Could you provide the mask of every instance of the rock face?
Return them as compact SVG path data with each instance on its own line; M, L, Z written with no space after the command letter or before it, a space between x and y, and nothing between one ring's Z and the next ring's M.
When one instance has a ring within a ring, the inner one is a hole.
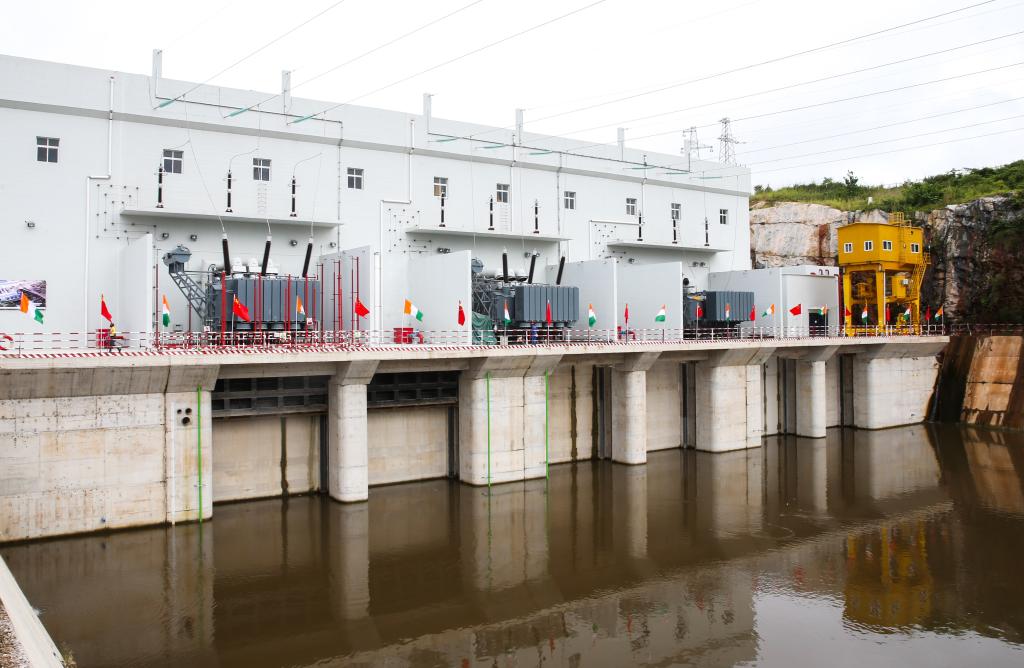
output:
M932 268L926 276L922 296L926 303L943 303L945 310L953 319L979 323L1002 322L1024 322L1024 212L1020 202L1008 197L990 197L915 215L915 223L925 228L926 244L932 252Z
M915 214L914 224L925 228L925 242L931 253L932 265L926 274L922 292L923 303L934 308L943 305L946 322L1024 322L1024 203L1020 198L986 197L968 203ZM817 204L785 203L769 206L758 203L750 211L752 264L756 268L811 264L836 265L838 227L853 222L885 222L889 216L878 210L848 212Z

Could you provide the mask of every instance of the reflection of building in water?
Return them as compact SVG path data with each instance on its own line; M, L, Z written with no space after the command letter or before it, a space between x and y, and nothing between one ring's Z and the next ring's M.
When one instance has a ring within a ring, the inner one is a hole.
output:
M929 566L926 536L926 523L923 519L892 523L884 522L876 531L849 535L846 542L847 558L844 614L848 619L871 626L891 628L923 623L930 616L934 585Z
M971 428L963 428L964 447L971 477L978 499L984 506L1009 513L1024 514L1024 434Z

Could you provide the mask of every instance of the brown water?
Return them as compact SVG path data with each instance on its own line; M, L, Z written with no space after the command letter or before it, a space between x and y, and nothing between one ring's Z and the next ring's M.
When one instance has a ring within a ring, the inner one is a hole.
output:
M218 505L212 522L0 547L2 553L58 645L71 651L79 666L455 666L802 665L855 666L1024 666L1024 435L914 427L880 432L833 431L827 439L770 439L763 449L716 455L679 451L652 453L646 468L590 463L552 467L549 483L542 480L483 489L436 481L371 489L368 504L344 505L313 497Z

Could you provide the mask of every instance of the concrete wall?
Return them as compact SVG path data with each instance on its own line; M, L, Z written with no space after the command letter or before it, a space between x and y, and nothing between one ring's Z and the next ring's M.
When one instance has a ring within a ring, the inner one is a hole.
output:
M590 459L593 454L593 365L564 363L558 366L551 374L549 380L549 455L551 463Z
M418 322L409 316L405 317L406 325L418 329L440 333L441 341L426 341L444 344L459 343L470 344L472 301L470 282L470 268L471 252L467 251L420 257L410 260L408 271L408 281L405 294L424 314L423 322ZM465 323L459 326L457 319L458 306L461 301L465 314Z
M964 422L1024 429L1024 364L1022 354L1024 347L1024 336L989 336L975 338L967 344L974 343L974 349L967 378L961 417Z
M213 421L213 453L214 501L218 502L276 496L286 492L290 494L305 493L319 488L319 415L291 415L287 416L255 416L235 418L221 418Z
M164 394L142 394L29 399L0 401L0 541L13 540L158 523L166 520Z
M678 262L653 264L623 264L618 267L617 287L620 310L617 314L617 324L625 325L623 318L626 303L630 308L630 328L636 330L677 330L683 327L682 298L682 264ZM666 322L655 322L655 317L663 304L666 308Z
M647 409L647 451L681 447L682 437L682 382L680 364L676 362L658 361L646 373Z
M926 418L938 371L938 363L934 356L908 357L870 357L858 355L854 363L854 401L855 427L867 429L877 429L923 422Z
M374 409L368 411L367 416L369 485L375 485L431 478L438 478L447 476L448 406L424 406Z
M620 317L617 284L617 261L612 259L590 261L568 262L564 265L563 284L579 287L579 316L576 327L585 330L588 326L588 305L592 304L597 318L594 330L614 330ZM548 266L547 271L547 280L553 284L557 273L557 266Z

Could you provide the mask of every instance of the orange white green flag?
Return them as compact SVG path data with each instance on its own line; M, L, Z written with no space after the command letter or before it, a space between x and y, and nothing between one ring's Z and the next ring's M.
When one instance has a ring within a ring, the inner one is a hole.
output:
M162 323L165 328L169 326L171 321L171 315L169 306L167 298L165 294L162 297Z
M418 321L422 321L424 316L423 312L414 304L410 300L406 299L404 303L404 314L409 315L413 317Z

